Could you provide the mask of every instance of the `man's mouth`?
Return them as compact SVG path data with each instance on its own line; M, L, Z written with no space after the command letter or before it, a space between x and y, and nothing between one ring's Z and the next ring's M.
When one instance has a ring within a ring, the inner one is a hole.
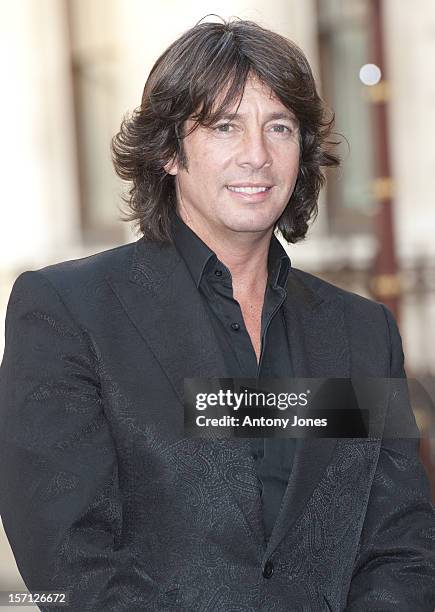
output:
M259 186L248 186L250 185L242 186L237 186L227 185L228 190L238 193L254 194L268 191L273 187L269 185Z

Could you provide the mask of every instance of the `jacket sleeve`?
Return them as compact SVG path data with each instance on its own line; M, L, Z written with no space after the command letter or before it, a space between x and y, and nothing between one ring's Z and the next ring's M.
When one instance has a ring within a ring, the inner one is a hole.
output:
M0 510L5 530L22 576L30 591L69 590L71 611L131 611L157 608L150 606L157 596L157 585L144 570L143 563L123 543L123 508L120 495L116 450L105 414L98 374L98 361L88 334L77 326L56 290L41 272L24 272L16 280L8 303L5 332L5 350L0 373Z
M435 605L435 512L432 504L429 483L425 470L419 458L419 445L418 430L408 401L399 401L399 405L404 405L407 413L400 418L413 422L416 434L412 437L383 438L358 551L353 571L346 609L347 612L433 612ZM403 350L397 325L389 310L383 306L388 326L391 350L390 378L405 378ZM395 419L393 400L387 419Z

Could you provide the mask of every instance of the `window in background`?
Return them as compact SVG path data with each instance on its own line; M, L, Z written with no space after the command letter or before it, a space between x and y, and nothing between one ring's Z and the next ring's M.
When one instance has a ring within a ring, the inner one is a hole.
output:
M116 43L114 37L114 25L113 4L103 0L67 0L66 6L70 37L71 56L80 192L81 220L84 245L117 243L123 240L123 225L119 220L119 197L117 184L110 157L110 142L113 130L114 103L117 85Z
M342 169L329 173L326 193L329 230L331 234L346 235L354 233L361 234L371 233L374 208L374 203L371 192L373 177L371 109L364 86L359 79L360 68L369 61L369 42L368 13L369 3L364 0L317 0L320 65L323 98L335 112L335 130L344 136L348 142L343 137L339 150L342 161Z

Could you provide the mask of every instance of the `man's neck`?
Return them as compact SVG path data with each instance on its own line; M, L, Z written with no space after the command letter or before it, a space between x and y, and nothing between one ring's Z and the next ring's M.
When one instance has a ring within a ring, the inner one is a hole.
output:
M267 265L269 248L273 229L264 233L256 232L227 232L217 235L208 231L206 227L193 221L180 212L180 217L216 255L219 260L229 269L232 279L233 293L246 300L250 297L257 298L263 297L268 275L268 269Z

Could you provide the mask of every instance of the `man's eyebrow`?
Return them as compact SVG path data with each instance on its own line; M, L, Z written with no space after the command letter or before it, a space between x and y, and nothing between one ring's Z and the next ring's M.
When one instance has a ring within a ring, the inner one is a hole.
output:
M294 115L290 112L273 112L266 115L266 121L275 120L288 120L298 124L298 121ZM219 120L231 120L237 118L243 119L247 116L243 113L226 113L219 116Z

